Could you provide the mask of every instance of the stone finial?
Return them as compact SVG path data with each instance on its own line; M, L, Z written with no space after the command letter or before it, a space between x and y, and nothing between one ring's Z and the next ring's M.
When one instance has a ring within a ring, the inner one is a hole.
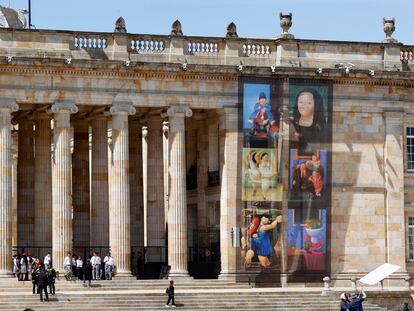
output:
M238 38L237 30L236 26L234 22L231 22L227 27L227 32L226 37L229 38Z
M282 14L284 13L280 12L280 25L283 31L280 37L282 38L293 39L294 37L293 35L289 33L289 30L292 25L292 13L286 14Z
M383 28L386 35L386 38L382 41L385 43L396 43L399 41L392 37L392 35L395 30L395 18L391 19L386 19L384 16L383 21Z
M125 33L127 32L126 27L126 23L123 17L121 16L116 20L115 25L114 32L117 33Z
M172 24L171 35L179 36L181 36L183 35L181 22L178 20L177 20Z

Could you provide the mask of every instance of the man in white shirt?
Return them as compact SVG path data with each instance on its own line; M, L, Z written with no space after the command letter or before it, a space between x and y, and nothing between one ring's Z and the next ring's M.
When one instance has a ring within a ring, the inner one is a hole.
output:
M114 259L112 258L110 253L109 252L105 258L104 257L105 269L105 279L110 280L112 280L112 276L115 263L114 264Z
M50 269L49 268L50 263L51 259L51 257L49 253L44 257L44 265L46 270Z
M72 258L71 253L67 253L67 255L64 259L64 263L63 263L65 271L65 276L66 280L70 280L72 276Z
M101 263L101 259L98 252L94 252L92 257L91 259L91 263L93 268L92 272L93 276L93 280L100 280L100 273Z

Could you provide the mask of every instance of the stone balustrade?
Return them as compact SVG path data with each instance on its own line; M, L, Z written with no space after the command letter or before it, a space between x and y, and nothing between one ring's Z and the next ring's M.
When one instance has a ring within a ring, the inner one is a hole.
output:
M161 53L165 52L166 48L166 41L169 39L165 37L155 37L133 36L130 40L130 48L131 52L144 53Z
M79 49L103 49L107 48L107 44L108 42L106 38L105 37L97 36L92 36L76 35L73 40L73 47Z
M213 41L207 42L195 40L193 42L192 40L187 43L187 52L190 54L194 55L201 54L199 55L217 54L219 51L219 46L220 42L218 41Z
M80 60L84 61L93 60L118 61L121 67L126 60L143 64L152 63L182 64L186 58L189 64L194 65L225 66L236 73L238 65L257 67L265 67L270 72L270 67L288 67L313 68L335 69L336 64L349 62L354 64L353 71L361 70L390 71L404 70L401 64L413 61L413 48L399 43L373 43L343 42L320 40L309 40L278 38L274 39L230 38L152 35L120 33L111 33L47 30L21 29L14 29L2 28L0 32L0 63L19 64L29 65L35 61L46 61L51 65L55 59L62 66L62 60L67 59L63 64L76 66L76 61Z

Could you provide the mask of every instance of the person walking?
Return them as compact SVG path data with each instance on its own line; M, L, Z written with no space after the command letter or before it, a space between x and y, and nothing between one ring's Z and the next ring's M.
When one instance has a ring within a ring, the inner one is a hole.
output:
M81 257L82 256L78 256L76 261L77 273L78 279L81 280L83 279L83 261Z
M43 291L45 294L45 301L49 301L48 296L47 287L48 283L48 279L44 269L45 268L41 267L39 273L37 277L37 285L40 292L40 301L43 301Z
M55 295L55 285L56 275L56 271L53 267L51 262L49 265L49 269L47 270L47 274L49 289L49 294Z
M90 287L91 285L91 281L92 277L93 267L90 259L87 259L86 263L84 267L83 276L83 282L85 285L86 280L88 281L88 285L86 286Z
M114 267L114 260L111 256L111 253L108 253L106 257L105 255L104 261L105 265L105 279L108 280L112 280L113 271Z
M67 255L64 259L64 263L63 263L65 271L65 279L67 280L71 280L72 276L72 260L71 253L67 253Z
M49 268L50 263L51 265L51 257L49 253L47 253L47 254L44 258L44 263L43 261L45 269L46 270L50 269Z
M172 302L171 307L176 307L174 299L174 281L172 280L171 279L169 287L166 290L166 294L168 295L168 299L166 304L165 307L169 307L169 303Z
M37 287L37 277L39 273L41 266L39 265L34 265L32 273L32 288L33 294L35 294L39 292L38 288Z

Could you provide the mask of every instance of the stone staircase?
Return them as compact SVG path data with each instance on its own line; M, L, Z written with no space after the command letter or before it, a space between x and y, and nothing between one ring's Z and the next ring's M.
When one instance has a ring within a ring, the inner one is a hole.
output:
M168 285L168 280L147 280L121 279L109 281L94 281L91 288L84 287L83 282L77 281L68 282L63 280L57 281L55 297L50 295L50 302L40 302L39 296L32 294L31 282L18 282L14 279L0 279L0 310L23 310L27 307L37 311L46 310L163 310L166 299L165 289ZM176 280L175 288L177 308L184 310L236 310L245 311L270 310L313 310L318 311L339 310L337 295L332 296L321 296L321 289L310 289L252 288L246 284L240 284L219 280ZM378 306L367 301L364 305L364 310L378 311L387 309Z

